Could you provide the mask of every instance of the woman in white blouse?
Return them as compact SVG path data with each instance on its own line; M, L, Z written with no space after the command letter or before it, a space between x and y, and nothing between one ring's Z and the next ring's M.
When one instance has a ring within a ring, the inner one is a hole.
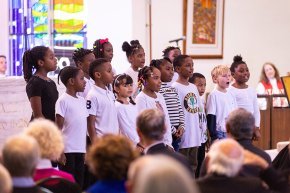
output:
M257 90L257 94L264 94L268 95L277 94L284 94L284 88L282 82L280 78L279 72L275 66L274 64L268 62L263 65L263 66L260 78L260 82L258 83ZM287 99L284 97L273 97L273 107L287 107L288 105ZM264 98L259 98L258 102L261 110L265 110L267 107L267 100Z

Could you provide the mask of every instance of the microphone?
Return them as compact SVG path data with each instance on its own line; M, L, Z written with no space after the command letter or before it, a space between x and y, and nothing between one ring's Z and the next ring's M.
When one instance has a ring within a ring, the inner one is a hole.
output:
M170 40L169 43L171 43L185 40L186 38L186 36L182 36L181 38Z

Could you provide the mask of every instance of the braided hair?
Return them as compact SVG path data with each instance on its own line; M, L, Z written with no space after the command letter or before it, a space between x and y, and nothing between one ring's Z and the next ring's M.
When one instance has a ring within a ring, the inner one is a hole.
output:
M33 71L37 70L36 71L41 67L38 65L38 61L40 60L44 60L46 53L49 49L48 47L42 46L36 46L30 50L26 50L24 53L23 58L23 68L24 78L26 82L28 82L32 76L33 72Z
M146 84L146 80L150 77L152 76L153 72L153 68L157 68L154 66L147 66L143 67L143 68L139 70L138 77L138 90L141 92L143 88L143 86L147 85Z
M78 48L75 50L74 51L72 55L72 58L74 61L77 67L80 67L78 66L79 62L82 62L85 56L91 53L93 53L93 51L89 49L79 48Z
M93 47L93 52L96 58L104 58L104 45L108 43L110 43L108 39L109 38L104 38L106 39L98 39L94 42Z

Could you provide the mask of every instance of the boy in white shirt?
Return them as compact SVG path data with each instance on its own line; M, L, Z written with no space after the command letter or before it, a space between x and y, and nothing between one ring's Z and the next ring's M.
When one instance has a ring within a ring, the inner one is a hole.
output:
M216 88L209 94L206 105L207 117L207 124L211 139L212 143L214 140L226 138L226 128L225 126L226 120L230 112L237 108L237 104L234 96L230 92L226 91L230 84L230 80L231 76L230 70L227 66L223 65L218 65L212 70L211 74L213 82L216 83Z
M196 169L197 165L197 152L198 148L201 144L201 137L199 117L199 109L201 105L201 102L197 88L194 84L188 82L188 79L192 76L193 72L193 62L191 57L187 55L180 55L175 58L173 63L175 71L177 72L179 76L176 82L172 83L172 87L176 88L179 96L184 113L185 119L185 131L181 139L179 152L186 156L189 161L194 173Z
M89 113L88 122L88 132L92 142L96 137L99 137L107 133L119 134L119 128L117 116L117 111L115 105L115 98L113 92L108 89L107 85L112 84L113 80L113 74L112 67L110 63L107 59L101 58L97 59L90 64L89 73L90 77L95 81L95 83L89 92L86 98L87 100L87 108Z
M59 169L68 172L73 175L77 182L82 188L84 176L84 155L86 152L86 144L87 122L88 113L86 107L86 102L84 98L77 95L77 92L83 92L85 88L86 84L84 77L84 72L80 69L76 67L71 66L67 66L60 71L59 76L62 82L66 87L66 92L61 95L58 99L56 103L56 122L59 128L61 129L64 140L65 147L64 152L59 160Z
M189 77L189 82L194 84L197 88L201 99L201 105L199 109L199 118L201 134L201 145L198 149L198 165L196 170L195 177L198 178L200 173L200 169L203 163L205 157L206 147L207 146L209 145L208 138L208 133L206 117L205 106L205 99L201 97L204 95L206 88L206 81L205 76L199 73L193 73L193 75L190 79Z

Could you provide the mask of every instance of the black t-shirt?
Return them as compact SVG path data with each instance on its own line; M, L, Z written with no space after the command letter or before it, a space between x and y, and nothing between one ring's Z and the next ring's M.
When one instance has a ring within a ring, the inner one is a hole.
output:
M41 97L42 114L43 114L45 118L50 120L54 122L55 120L55 104L58 98L58 93L56 85L54 81L50 80L46 80L42 79L37 76L32 76L28 82L26 86L26 92L29 99L32 97L38 96ZM33 120L34 119L33 112L32 115L31 120Z

